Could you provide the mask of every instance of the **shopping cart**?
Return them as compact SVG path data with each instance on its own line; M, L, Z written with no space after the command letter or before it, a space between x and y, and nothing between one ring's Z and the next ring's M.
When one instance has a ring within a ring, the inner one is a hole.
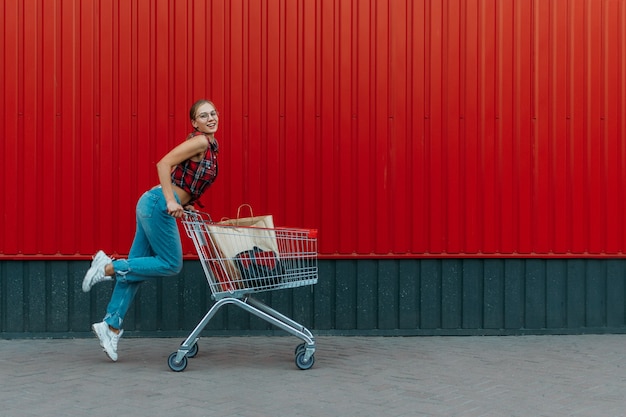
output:
M315 342L313 334L305 327L250 296L258 292L300 287L317 283L318 276L317 263L317 231L313 229L247 227L228 225L213 222L208 214L196 212L185 212L182 221L187 234L193 240L215 302L204 317L177 350L168 357L168 364L171 370L179 372L186 368L188 358L193 358L198 352L198 342L200 334L219 309L224 305L233 304L303 340L295 349L295 364L300 369L310 369L314 363ZM231 254L233 247L239 252L235 255Z

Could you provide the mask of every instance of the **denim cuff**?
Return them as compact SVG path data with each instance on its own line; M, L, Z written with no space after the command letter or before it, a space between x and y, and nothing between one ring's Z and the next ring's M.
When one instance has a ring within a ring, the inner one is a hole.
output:
M123 259L113 260L112 265L116 275L116 278L121 281L125 282L125 276L130 272L131 272L130 266L127 260L125 259Z

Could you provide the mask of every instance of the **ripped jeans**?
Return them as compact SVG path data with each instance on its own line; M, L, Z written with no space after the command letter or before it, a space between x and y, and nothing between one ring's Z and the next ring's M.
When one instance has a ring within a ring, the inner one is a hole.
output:
M112 264L116 274L116 283L106 313L104 321L114 328L120 329L127 312L136 294L140 284L147 279L158 277L174 276L182 270L182 250L181 241L176 219L167 213L167 205L160 186L143 193L136 206L136 233L127 259L114 260Z

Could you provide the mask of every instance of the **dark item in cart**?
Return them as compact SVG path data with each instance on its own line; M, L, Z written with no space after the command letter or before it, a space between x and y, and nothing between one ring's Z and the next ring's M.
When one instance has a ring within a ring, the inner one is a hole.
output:
M272 286L278 284L282 281L282 277L285 273L282 262L274 251L269 250L265 251L260 248L255 246L254 248L237 254L236 259L236 265L244 282L252 282L255 287Z

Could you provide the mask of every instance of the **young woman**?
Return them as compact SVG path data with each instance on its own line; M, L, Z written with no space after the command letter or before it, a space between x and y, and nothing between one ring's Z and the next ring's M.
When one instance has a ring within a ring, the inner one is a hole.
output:
M218 114L212 102L203 99L194 103L190 110L190 119L194 130L185 141L177 146L164 156L156 165L160 184L145 192L140 198L136 207L136 230L134 239L127 259L114 260L100 250L94 257L92 263L83 280L82 289L86 293L98 282L116 280L115 286L103 321L92 325L92 329L98 338L103 349L112 361L116 361L118 357L117 350L118 342L123 333L122 323L140 285L144 280L155 277L174 276L182 270L182 248L176 219L182 216L185 208L189 210L202 194L216 179L218 172L217 158L218 144L214 136L218 128Z

